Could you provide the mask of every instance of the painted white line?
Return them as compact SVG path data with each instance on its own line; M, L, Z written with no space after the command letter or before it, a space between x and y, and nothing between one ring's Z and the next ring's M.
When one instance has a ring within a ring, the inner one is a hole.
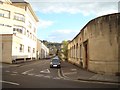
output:
M64 79L67 79L65 78L69 79L69 77L65 76L62 70L61 71L61 72L63 76ZM59 70L59 72L60 72L60 71ZM61 75L60 74L60 76L61 76Z
M60 69L58 69L58 74L59 78L65 78L63 77L62 77L60 73Z
M45 75L40 74L38 75L34 75L38 77L43 77Z
M35 69L31 69L29 70L28 70L22 73L23 74L25 75L26 74L29 72L34 70Z
M33 76L35 74L29 74L27 75Z
M6 81L1 81L0 79L0 82L9 84L16 85L20 85L20 84L12 82Z
M11 73L17 73L15 74L19 73L14 71Z
M69 73L64 73L64 75L75 74L78 72L67 72Z
M50 76L43 76L46 78L50 78Z
M12 75L18 75L16 74L9 74Z
M50 70L49 69L45 69L45 70L39 72L44 73L50 73Z
M55 77L52 79L61 79L59 77Z
M9 71L4 71L7 72L11 72Z
M64 80L69 80L71 79L64 78Z
M76 71L78 69L73 69L75 68L71 69L71 71Z

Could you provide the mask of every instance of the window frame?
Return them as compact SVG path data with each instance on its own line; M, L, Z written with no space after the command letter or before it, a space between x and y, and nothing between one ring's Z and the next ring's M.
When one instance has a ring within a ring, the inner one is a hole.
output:
M10 19L10 11L9 10L1 9L0 10L2 10L8 12L8 17L6 17L4 13L0 13L2 16L0 16L1 17Z

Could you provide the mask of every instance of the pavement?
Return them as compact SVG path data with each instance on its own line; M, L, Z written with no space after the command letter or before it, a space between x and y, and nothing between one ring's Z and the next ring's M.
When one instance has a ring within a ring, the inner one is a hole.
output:
M120 84L120 76L111 75L99 74L92 72L88 71L77 66L69 63L65 61L63 63L62 61L61 72L62 76L69 79L77 80L92 81L103 82L116 83Z

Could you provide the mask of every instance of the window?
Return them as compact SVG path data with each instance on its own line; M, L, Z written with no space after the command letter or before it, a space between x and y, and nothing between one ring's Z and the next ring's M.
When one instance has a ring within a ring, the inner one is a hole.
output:
M30 38L32 38L32 33L30 33Z
M26 28L23 27L24 35L26 35Z
M74 55L73 55L75 59L75 44L74 46Z
M81 59L82 48L80 44L80 57Z
M3 42L2 45L2 51L4 47L4 46Z
M0 17L10 18L10 11L5 10L1 9L0 10Z
M2 13L0 13L0 17L4 17L4 14Z
M27 35L29 38L29 31L27 29Z
M33 40L35 40L35 36L33 34Z
M76 45L76 58L78 58L78 42Z
M28 45L28 51L30 54L31 49Z
M0 4L3 4L2 0L1 2L0 0Z
M24 52L24 45L20 44L20 52Z
M32 28L32 25L30 21L28 23L28 27L31 28Z
M25 22L25 16L23 14L15 13L14 18L14 20L16 20L20 21Z
M33 53L35 53L35 48L33 48Z
M34 33L36 33L36 28L34 26Z
M25 35L26 29L22 26L20 26L14 25L13 31L15 32L16 31L19 33L23 34L24 33Z

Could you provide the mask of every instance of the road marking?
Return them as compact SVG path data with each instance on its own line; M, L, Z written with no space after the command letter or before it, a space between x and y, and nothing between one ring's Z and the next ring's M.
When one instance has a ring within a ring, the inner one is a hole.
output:
M71 69L71 71L76 71L78 69Z
M0 82L10 84L16 85L20 85L20 84L12 82L6 81L1 81L0 79Z
M60 71L60 69L58 69L58 74L59 78L63 78L65 77L61 76Z
M32 74L28 74L28 75L33 76L35 74L30 73Z
M64 75L75 74L78 72L67 72L69 73L64 73Z
M69 80L71 79L65 78L63 79L65 80Z
M45 70L39 72L44 73L50 73L50 70L49 69L45 69Z
M9 74L12 75L18 75L16 74Z
M41 77L45 75L40 74L38 75L36 75L34 76Z
M22 73L23 74L25 75L26 74L29 72L34 70L35 69L31 69L29 70L28 70Z
M65 78L70 79L68 77L64 75L63 71L61 69L62 76L63 74L62 78L67 79ZM59 71L60 73L60 70ZM60 74L60 76L61 76L61 75Z
M14 71L11 73L17 73L15 74L19 73Z
M46 78L50 78L50 76L43 76Z
M9 71L4 71L7 72L11 72Z
M52 79L61 79L59 77L55 77Z

